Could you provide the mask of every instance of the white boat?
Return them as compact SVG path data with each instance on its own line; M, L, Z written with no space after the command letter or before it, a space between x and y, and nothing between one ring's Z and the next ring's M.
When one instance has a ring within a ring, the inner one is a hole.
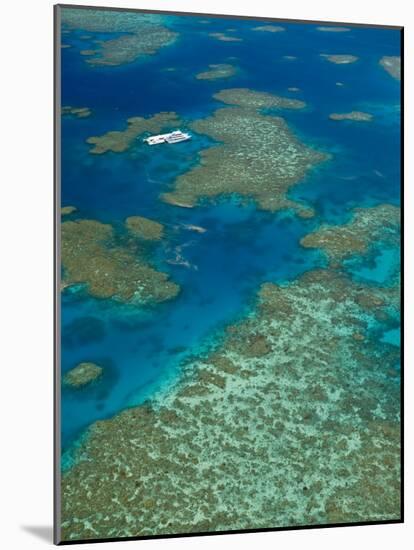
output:
M184 141L191 139L191 134L183 132L181 130L177 130L172 132L164 134L150 136L142 140L150 145L155 145L163 143L168 143L172 144Z
M191 134L183 132L179 131L181 130L177 130L172 132L166 137L166 142L169 143L177 143L183 141L185 141L191 139Z

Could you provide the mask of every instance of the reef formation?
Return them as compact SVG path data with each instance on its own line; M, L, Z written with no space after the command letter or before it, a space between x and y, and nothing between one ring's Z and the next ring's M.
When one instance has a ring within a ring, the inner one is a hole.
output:
M161 302L175 297L179 291L179 286L170 280L167 274L156 270L148 263L146 250L138 240L123 240L116 234L112 225L93 220L79 219L63 222L61 228L61 258L63 270L62 278L63 288L76 284L83 284L91 295L98 298L111 298L126 303L135 303L140 305ZM148 224L144 227L148 232Z
M69 164L81 140L87 138L91 155L107 154L107 158L84 157L84 171L68 169L63 188L61 240L63 308L83 305L72 322L70 310L63 309L62 343L67 365L75 366L62 377L63 399L69 398L79 417L84 399L95 393L98 422L93 422L62 458L60 525L64 542L130 536L150 536L392 520L401 519L400 349L389 333L397 333L400 316L400 283L399 279L400 209L390 204L353 209L342 225L321 224L326 218L302 222L292 217L312 218L317 212L335 219L347 212L348 205L399 199L393 178L399 171L392 152L372 166L369 146L383 141L341 142L340 134L370 133L371 114L349 110L359 105L354 88L342 97L344 112L328 114L329 88L343 85L332 78L320 105L311 85L319 86L318 71L346 74L372 69L378 79L376 100L391 98L395 113L398 84L382 71L400 79L400 58L376 56L359 41L360 31L337 26L317 27L318 31L344 33L336 51L351 51L370 61L347 69L329 65L355 63L355 55L318 55L326 49L316 43L333 38L321 35L302 55L300 35L312 39L315 31L295 33L293 50L284 47L256 66L250 60L261 57L263 44L285 28L266 24L252 29L248 22L209 35L225 45L207 38L216 20L198 20L211 25L202 31L191 26L191 43L197 34L217 52L211 60L226 62L207 66L206 57L196 76L199 43L181 59L175 48L149 68L148 75L166 71L164 88L150 98L156 112L161 98L168 95L168 107L199 118L189 124L173 112L133 117L112 125L115 110L143 115L152 107L144 104L134 111L127 86L114 107L112 100L130 78L139 84L135 66L106 69L143 59L175 41L189 27L185 17L170 29L163 16L111 11L62 9L64 34L83 58L76 59L73 51L64 54L91 91L107 78L108 88L93 108L96 129L84 136L74 131L90 122L66 121ZM254 297L247 289L234 304L234 311L244 316L224 327L211 318L216 332L206 341L193 330L194 312L203 310L203 322L220 304L221 279L212 268L233 245L241 250L238 280L263 281ZM139 371L166 372L173 357L176 377L143 404L119 411L131 398L111 398L136 370L129 389L136 391ZM79 216L91 207L89 191L81 192L96 168L120 174L119 203L112 203L104 188L94 209L104 205L101 216L111 224ZM320 141L345 156L317 179L315 190L291 189L331 156L315 149L283 117L283 109L292 109L289 119L305 134L321 122ZM196 82L231 77L241 67L243 83L288 91L289 98L244 88L226 89L214 94L213 113L205 91L219 85ZM192 142L152 149L141 141L147 134L167 132L181 125L191 128ZM164 271L163 262L192 268L197 281L181 268L170 267L185 288L177 309L163 306L142 314L141 307L175 298L181 289ZM136 208L125 199L135 184L145 193L144 203ZM91 115L88 108L65 106L62 115L81 118ZM79 345L102 350L109 360L92 353L73 358ZM303 82L295 79L296 56L296 52L308 73ZM315 102L308 110L296 86L300 86ZM189 331L188 341L175 341L177 326ZM238 200L212 207L210 203L234 195ZM152 157L144 182L139 164ZM239 59L225 56L227 48L240 50ZM275 62L290 71L273 76ZM144 88L134 95L134 105L142 103ZM364 189L354 193L361 173ZM109 73L122 78L109 86ZM183 212L169 205L201 209ZM198 159L192 158L196 147L204 147ZM70 424L71 410L66 409L64 421ZM268 212L293 209L275 217ZM277 39L285 41L291 25ZM186 259L185 246L195 247ZM196 300L183 305L189 293ZM330 194L338 184L338 198ZM158 204L157 192L167 204ZM107 410L119 412L109 419ZM347 174L334 173L344 167ZM127 331L127 339L116 338Z
M217 197L223 195L236 194L255 199L261 209L273 211L283 208L295 208L299 213L311 210L290 200L285 196L290 187L302 179L311 167L329 158L326 154L307 147L296 138L283 118L274 115L270 110L287 109L302 109L306 106L303 101L240 88L223 90L214 95L214 99L231 106L219 109L210 117L193 122L190 126L195 132L207 135L218 143L201 152L200 164L176 179L173 190L162 195L163 200L170 203L190 207L195 205L199 199Z
M78 118L85 118L90 116L91 114L91 109L87 107L81 107L63 106L61 109L61 115L64 116L72 116Z
M140 216L132 216L125 219L125 224L128 230L134 235L144 240L157 241L161 240L164 234L164 228L162 224L156 221Z
M401 79L401 58L398 56L385 56L380 59L379 63L394 79L399 80Z
M350 30L349 28L337 26L320 26L316 28L317 31L324 32L333 32L337 33L344 32L349 32Z
M65 30L81 29L89 32L122 34L111 39L93 41L97 48L86 55L94 55L86 60L88 64L98 66L116 66L132 62L138 59L153 55L158 52L160 48L174 44L179 34L170 30L164 23L164 19L160 15L129 12L120 12L109 10L66 9L61 9L62 17L62 25Z
M255 310L239 323L229 326L222 341L203 356L192 358L184 365L181 380L148 402L93 425L81 445L73 466L62 476L62 527L64 540L202 532L399 519L400 515L400 449L398 348L389 344L380 345L369 333L369 326L387 313L389 288L356 284L343 270L327 268L308 272L293 282L280 285L266 283L261 286ZM354 222L331 230L344 233L354 251L364 254L378 228L386 225L387 213L397 220L397 210L388 204L356 212ZM320 238L318 242L341 264L346 256L341 249ZM398 283L391 291L398 295Z
M215 32L213 33L209 33L209 37L210 36L218 40L225 42L240 42L244 39L238 37L226 35L225 33L219 32Z
M69 205L61 208L61 216L66 216L75 213L77 210L78 209L74 206Z
M99 52L97 51L99 50L88 49L84 49L86 50L80 50L80 52L79 53L84 56L87 56L94 55Z
M252 29L254 31L268 32L272 33L276 33L285 31L285 28L281 26L273 25L262 25L264 26L259 26Z
M365 254L372 245L380 243L398 247L400 222L400 209L394 205L385 204L370 208L355 208L351 220L345 225L332 226L324 225L315 232L307 235L301 240L301 245L307 248L320 248L324 250L331 262L338 263L355 254Z
M102 376L103 371L102 367L90 362L82 362L72 369L66 373L63 379L63 385L76 389L82 388L95 382Z
M333 113L329 115L329 119L338 121L343 120L347 120L363 122L370 122L373 118L372 114L360 111L352 111L348 113Z
M330 62L336 64L346 64L355 63L358 59L358 57L353 55L348 55L342 54L338 55L320 54L320 56L324 58Z
M236 67L230 64L210 64L208 70L198 73L195 77L199 80L215 80L225 78L229 78L235 75L237 71Z
M87 143L93 145L89 152L95 154L103 154L110 151L116 153L124 152L131 146L138 136L146 132L151 133L158 133L166 127L178 125L179 119L175 112L160 112L149 118L141 117L132 117L127 120L127 129L120 131L110 131L100 136L94 136L87 139Z

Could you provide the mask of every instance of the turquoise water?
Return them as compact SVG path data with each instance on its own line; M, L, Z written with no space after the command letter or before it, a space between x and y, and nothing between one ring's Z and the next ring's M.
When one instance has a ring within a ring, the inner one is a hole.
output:
M383 342L391 344L395 346L399 347L401 342L401 337L400 330L399 328L395 328L384 332L382 339Z
M370 284L375 284L379 286L386 286L391 283L395 282L395 278L399 272L399 250L385 245L382 248L381 245L372 250L370 255L362 260L358 257L345 262L346 269L352 276L356 280Z
M62 50L62 105L87 106L94 112L87 119L62 119L62 205L76 205L80 216L120 225L127 216L140 215L161 221L167 228L166 238L156 247L154 262L159 269L166 272L183 288L178 298L152 308L143 309L92 298L79 289L62 294L62 374L82 361L93 361L105 367L102 383L80 391L62 390L62 439L65 450L92 421L109 416L128 406L140 403L178 376L183 358L199 353L220 338L225 327L252 310L259 285L264 281L283 282L292 280L308 270L327 265L323 254L300 247L300 238L325 223L344 223L350 219L352 207L373 206L385 202L398 205L400 198L400 169L399 84L377 64L383 55L399 55L399 32L391 30L354 28L348 33L318 33L313 25L285 24L286 33L269 33L250 30L261 22L212 19L209 25L199 25L197 18L172 17L168 24L181 35L174 45L161 49L155 56L118 67L90 67L78 51L92 47L82 30L66 35L63 41L73 47ZM300 139L311 147L332 153L332 159L312 171L290 191L290 196L315 208L317 216L309 220L297 218L289 211L274 214L258 211L254 204L232 197L186 210L162 203L158 195L169 190L175 178L199 162L199 153L211 143L205 136L195 135L193 140L170 147L148 148L138 139L132 148L121 154L90 155L86 138L125 127L127 117L174 110L184 119L184 124L212 113L220 104L211 97L216 91L229 87L245 87L307 101L307 110L281 112ZM399 267L398 249L379 249L369 257L348 262L347 269L354 279L372 285L389 285ZM227 63L230 56L240 71L228 81L199 81L193 77L212 63ZM330 113L363 109L376 115L372 123L338 123L327 118ZM359 62L345 66L332 64L321 58L320 53L356 54ZM243 42L222 42L207 36L206 32L223 32L231 26ZM399 345L399 328L383 323L381 340ZM189 224L202 226L207 232L199 234L184 227ZM187 265L171 265L179 252ZM107 39L109 35L87 32L94 39ZM289 92L288 87L299 87L300 92ZM297 56L296 60L283 59L285 55Z

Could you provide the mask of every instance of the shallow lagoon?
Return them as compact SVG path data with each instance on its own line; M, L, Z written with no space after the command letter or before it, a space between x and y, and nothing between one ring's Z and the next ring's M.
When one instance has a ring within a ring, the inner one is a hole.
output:
M63 331L68 341L71 327L73 331L72 338L85 333L84 326L74 323L76 319L89 318L99 319L104 326L97 329L100 338L90 337L90 343L76 340L77 346L68 346L63 340L62 368L64 372L83 358L111 364L118 381L103 396L85 391L81 397L71 391L63 395L63 439L66 443L91 421L112 414L124 406L139 403L175 373L179 362L187 355L197 353L228 323L234 321L253 305L256 291L261 282L268 280L282 281L292 279L300 273L322 264L324 260L318 251L303 251L298 242L312 224L285 214L275 216L256 212L254 206L242 206L236 199L216 206L206 206L188 214L188 210L176 209L178 215L174 221L177 229L171 228L168 244L160 245L157 257L159 264L167 267L172 279L181 286L182 292L175 300L148 310L138 311L134 308L116 303L105 303L81 293L64 295L62 315ZM166 260L175 259L177 247L181 247L183 256L191 267L167 264ZM200 234L184 227L183 223L200 226L206 229L206 233Z

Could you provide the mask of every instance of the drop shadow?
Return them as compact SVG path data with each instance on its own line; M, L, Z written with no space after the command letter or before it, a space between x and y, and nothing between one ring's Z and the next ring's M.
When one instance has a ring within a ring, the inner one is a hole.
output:
M53 526L32 526L22 525L21 529L44 541L49 543L53 543Z

